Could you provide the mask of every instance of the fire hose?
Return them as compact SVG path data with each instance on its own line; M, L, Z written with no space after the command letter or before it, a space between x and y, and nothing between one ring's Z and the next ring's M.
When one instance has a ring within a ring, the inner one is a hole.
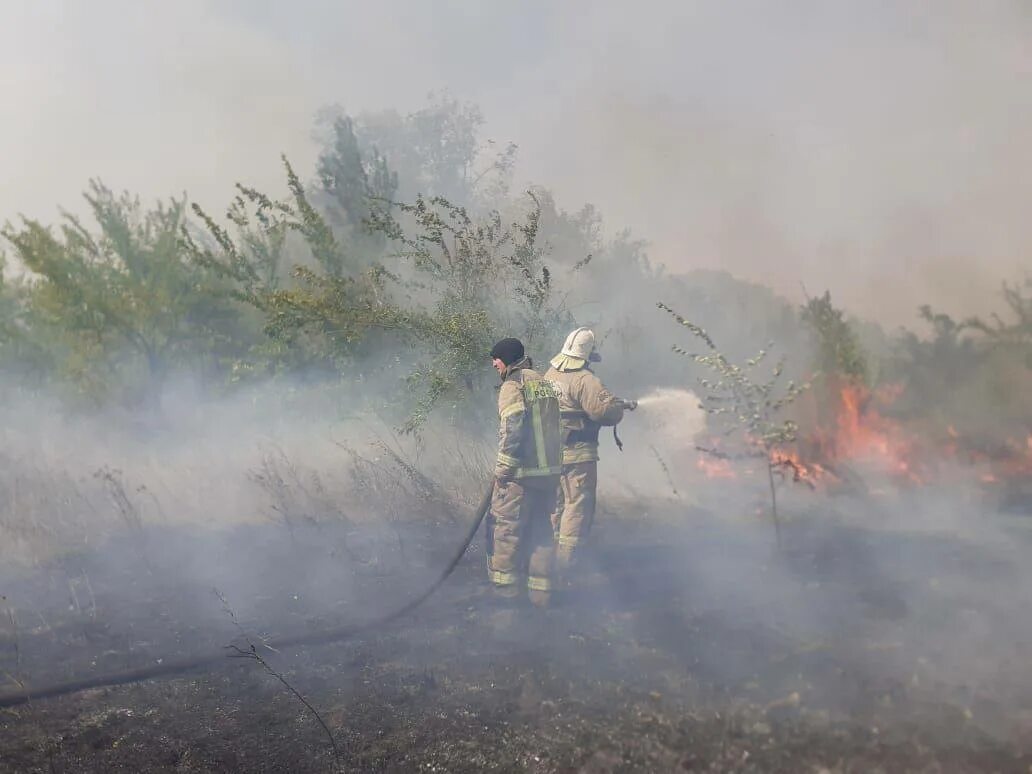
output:
M342 640L383 627L413 611L425 602L450 576L466 553L487 513L493 492L493 479L478 506L466 537L447 566L425 590L400 607L387 614L366 622L310 633L286 636L265 641L264 645L274 650L293 646L323 644ZM24 687L19 690L0 693L0 707L16 706L35 700L70 694L93 688L123 685L185 672L212 665L225 659L225 654L210 653L187 657L105 675L96 675L38 688Z
M624 410L633 411L638 407L639 401L630 399L617 399ZM623 452L623 443L619 436L616 425L613 425L613 435L614 441L619 451Z

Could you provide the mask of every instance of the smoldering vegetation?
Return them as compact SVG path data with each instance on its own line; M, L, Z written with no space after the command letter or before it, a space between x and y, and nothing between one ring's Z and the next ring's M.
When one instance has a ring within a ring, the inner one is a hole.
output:
M4 369L0 480L0 661L6 698L60 683L211 655L204 668L7 707L0 718L3 766L11 770L370 770L1028 770L1032 716L1029 541L1031 303L1022 284L1005 284L997 317L961 320L926 306L903 332L843 313L828 292L795 303L719 271L674 274L649 262L644 244L628 233L607 237L594 207L565 211L547 190L510 191L517 149L485 142L476 108L444 98L409 116L326 114L324 154L310 176L285 163L285 190L273 194L241 185L225 213L177 200L152 207L93 182L87 197L94 221L10 222L3 231L13 265L0 291L0 365ZM603 434L597 534L579 583L550 612L498 609L484 594L484 548L479 538L442 590L408 618L331 643L277 648L276 642L374 620L410 600L438 576L463 538L493 465L494 377L484 354L501 335L519 334L540 366L578 323L595 327L604 359L597 371L616 394L643 400L619 427L623 452ZM230 644L263 658L233 660Z

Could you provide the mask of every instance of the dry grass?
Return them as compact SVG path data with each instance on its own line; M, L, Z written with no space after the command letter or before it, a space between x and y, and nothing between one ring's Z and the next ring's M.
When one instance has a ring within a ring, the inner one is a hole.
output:
M332 433L298 430L271 438L257 435L225 441L217 429L193 443L167 444L144 449L116 437L86 442L71 431L66 438L1 438L13 453L0 455L0 561L32 565L96 545L115 535L128 536L146 553L145 533L156 524L193 523L213 527L267 520L282 526L292 541L298 530L327 524L352 530L382 527L399 545L404 523L447 523L463 519L489 476L490 446L443 433L445 440L432 448L423 440L398 435L367 422L334 431L348 440L337 440ZM47 443L64 449L78 447L78 454L52 452Z

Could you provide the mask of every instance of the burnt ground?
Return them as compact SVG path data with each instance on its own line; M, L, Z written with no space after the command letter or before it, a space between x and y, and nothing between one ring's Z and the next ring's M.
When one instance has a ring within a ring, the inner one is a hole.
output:
M321 713L339 750L336 756L320 724L280 682L253 660L224 658L207 668L136 684L96 689L0 710L0 771L638 771L1032 771L1032 664L1027 611L1006 598L1024 578L1018 559L1029 543L1019 532L1012 555L940 536L860 530L825 515L788 524L780 552L767 525L728 526L702 511L602 516L596 559L580 587L550 611L499 608L484 592L480 538L447 584L423 608L382 630L328 645L257 650ZM93 546L28 573L0 570L9 610L0 626L0 665L8 689L18 680L37 686L198 653L220 653L227 643L318 630L380 615L425 586L465 529L455 523L414 530L357 533L322 525L288 532L273 524L227 530L164 527ZM213 588L231 607L237 629Z

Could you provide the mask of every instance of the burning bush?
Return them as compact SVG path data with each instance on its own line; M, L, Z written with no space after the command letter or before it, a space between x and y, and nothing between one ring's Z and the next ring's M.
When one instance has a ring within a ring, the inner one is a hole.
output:
M855 330L832 304L829 294L808 301L800 315L815 337L812 376L814 390L794 407L800 427L798 454L819 477L830 474L834 484L856 483L862 474L887 477L898 485L925 485L938 483L959 466L983 484L1019 483L1032 473L1032 421L1026 396L1032 387L1032 373L1020 357L1027 347L1025 314L1030 305L1015 288L1005 287L1005 299L1018 321L1008 325L997 315L993 327L976 319L961 323L923 306L920 316L934 328L931 340L905 331L891 354L872 368L870 356L860 345Z

